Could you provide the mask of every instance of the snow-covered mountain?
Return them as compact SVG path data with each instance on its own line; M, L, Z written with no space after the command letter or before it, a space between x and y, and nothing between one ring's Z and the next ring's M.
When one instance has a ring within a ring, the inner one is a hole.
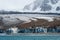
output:
M55 12L60 13L60 0L35 0L35 1L27 5L23 8L24 11L35 12L45 12L43 13L47 12L50 12L57 13Z

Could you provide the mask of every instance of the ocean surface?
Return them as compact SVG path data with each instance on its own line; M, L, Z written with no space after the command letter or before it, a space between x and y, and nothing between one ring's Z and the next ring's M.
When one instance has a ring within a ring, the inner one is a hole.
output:
M9 35L0 35L0 40L60 40L60 33L56 34L54 33L48 34L50 33L46 34L31 34L33 33L29 34L25 33L27 34L18 34L20 35L17 34L13 35L15 34Z
M0 36L0 40L60 40L60 36Z

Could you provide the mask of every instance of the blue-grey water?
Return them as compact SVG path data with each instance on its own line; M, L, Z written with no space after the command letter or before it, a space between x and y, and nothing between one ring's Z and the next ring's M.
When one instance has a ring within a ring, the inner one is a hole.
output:
M18 34L6 35L0 35L0 40L60 40L60 33L55 33L57 34L53 33L48 34L50 33L48 33L44 34L46 33L41 34L35 33L37 34L27 33L29 34L25 33L27 34Z
M0 40L60 40L60 36L0 36Z

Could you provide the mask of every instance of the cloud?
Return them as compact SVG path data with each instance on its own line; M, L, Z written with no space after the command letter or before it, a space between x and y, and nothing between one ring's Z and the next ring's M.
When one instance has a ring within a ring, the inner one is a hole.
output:
M19 11L24 8L24 6L34 1L35 0L0 0L0 10L5 10L10 11L14 10L12 11Z

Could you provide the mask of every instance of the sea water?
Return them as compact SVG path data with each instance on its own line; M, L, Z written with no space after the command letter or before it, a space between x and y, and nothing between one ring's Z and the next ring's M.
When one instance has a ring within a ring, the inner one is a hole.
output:
M52 34L46 33L48 34L41 33L43 34L34 33L36 34L31 33L27 34L26 32L26 34L22 33L24 34L21 34L17 35L19 34L13 35L15 34L9 35L2 35L4 36L0 35L0 40L60 40L60 34L58 33L54 34L56 33L50 33Z
M0 40L60 40L60 36L0 36Z

